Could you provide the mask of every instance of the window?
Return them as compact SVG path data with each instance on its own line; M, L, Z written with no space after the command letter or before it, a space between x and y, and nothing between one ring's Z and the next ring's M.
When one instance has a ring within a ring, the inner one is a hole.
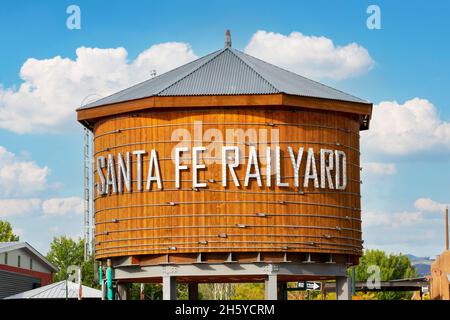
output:
M18 266L20 269L21 265L21 257L19 254L18 258L17 263L18 261Z
M30 270L34 269L33 268L33 261L31 257L30 259Z
M4 264L7 265L8 263L8 252L5 252L4 259Z

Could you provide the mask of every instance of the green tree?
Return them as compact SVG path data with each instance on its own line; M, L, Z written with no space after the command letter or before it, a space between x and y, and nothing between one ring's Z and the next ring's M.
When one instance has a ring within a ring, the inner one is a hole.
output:
M98 273L98 266L95 262L94 256L90 256L89 259L81 264L82 270L82 284L90 287L100 289L101 287L96 276Z
M147 283L145 284L144 285L144 299L147 300L162 300L162 285L158 283ZM130 293L132 301L133 300L140 300L140 283L133 283L131 287Z
M8 242L19 241L19 236L18 236L14 234L10 223L9 222L4 220L0 220L0 242Z
M85 285L98 288L99 284L95 280L94 274L97 272L94 268L94 257L89 257L88 261L84 261L84 240L80 238L74 240L69 237L63 236L53 238L50 246L50 250L46 257L51 263L57 267L59 271L54 276L54 280L55 282L67 279L68 277L68 270L69 266L77 266L81 268L82 272L82 283Z
M409 278L413 278L417 276L416 269L412 266L408 257L401 254L387 254L383 251L379 250L366 250L355 270L356 281L367 281L368 277L372 275L368 270L369 266L374 265L380 267L380 280L384 281ZM409 292L378 292L375 296L381 300L410 299L413 293Z
M257 300L264 299L264 284L262 283L241 283L235 285L235 293L233 297L234 300Z
M199 286L199 300L230 300L233 298L235 285L234 283L200 283Z

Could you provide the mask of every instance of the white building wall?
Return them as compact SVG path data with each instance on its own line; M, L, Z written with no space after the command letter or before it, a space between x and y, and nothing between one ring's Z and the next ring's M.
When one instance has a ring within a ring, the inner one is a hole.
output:
M38 258L33 255L30 255L27 250L23 249L19 249L13 250L8 252L7 265L14 267L19 267L18 265L19 255L20 257L20 268L30 270L47 273L51 272L47 266L40 262ZM0 253L0 264L5 264L5 253ZM30 259L34 260L32 264L32 269L30 269Z

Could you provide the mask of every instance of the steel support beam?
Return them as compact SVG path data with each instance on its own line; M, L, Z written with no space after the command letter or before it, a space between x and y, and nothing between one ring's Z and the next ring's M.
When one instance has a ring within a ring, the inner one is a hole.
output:
M188 284L188 296L189 300L197 300L199 299L198 294L198 283L196 283L192 282Z
M164 275L163 278L163 300L176 300L176 277L174 276L168 275Z
M339 300L351 300L351 280L349 277L345 276L339 276L341 277L336 277L336 299Z
M129 300L130 298L130 284L128 283L118 283L117 287L118 299L121 300Z
M346 264L306 263L279 263L275 264L271 263L239 263L216 264L209 263L189 264L181 264L159 265L141 267L136 265L131 265L115 266L114 279L119 281L122 280L132 281L133 279L152 278L158 278L168 275L180 277L198 277L255 276L259 275L262 276L274 273L273 269L276 269L275 273L279 275L319 276L338 277L346 277Z
M278 282L278 300L288 300L287 282Z
M107 293L106 282L105 284L106 280L104 278L101 284L101 299L103 300L107 300Z
M278 287L277 282L277 275L275 274L268 274L265 280L265 299L268 300L277 300L278 296L278 292L277 291Z

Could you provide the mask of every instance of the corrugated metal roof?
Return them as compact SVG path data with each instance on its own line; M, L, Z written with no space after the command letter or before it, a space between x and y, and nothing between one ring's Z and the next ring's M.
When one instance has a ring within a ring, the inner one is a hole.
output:
M8 251L8 248L11 247L18 245L21 242L15 241L17 242L0 242L0 252Z
M363 103L368 103L367 101L353 96L306 78L263 61L232 48L227 47L153 78L109 96L98 100L79 109L84 109L148 97L157 96L189 96L222 95L266 94L283 93L293 95Z
M258 73L275 87L282 93L301 96L324 98L329 99L364 103L368 103L368 101L359 98L343 92L307 78L273 65L237 50L233 50L234 53L243 60L246 64L255 69Z
M11 296L4 298L5 299L66 299L66 290L67 292L67 298L73 299L77 299L79 290L79 284L69 281L64 280L59 282L55 283L42 287L31 290ZM82 286L82 298L101 298L101 291L86 286Z
M158 96L205 95L225 95L248 94L270 94L279 92L272 84L262 77L253 69L241 59L237 58L236 54L230 49L226 49L203 65L185 77L158 93Z

